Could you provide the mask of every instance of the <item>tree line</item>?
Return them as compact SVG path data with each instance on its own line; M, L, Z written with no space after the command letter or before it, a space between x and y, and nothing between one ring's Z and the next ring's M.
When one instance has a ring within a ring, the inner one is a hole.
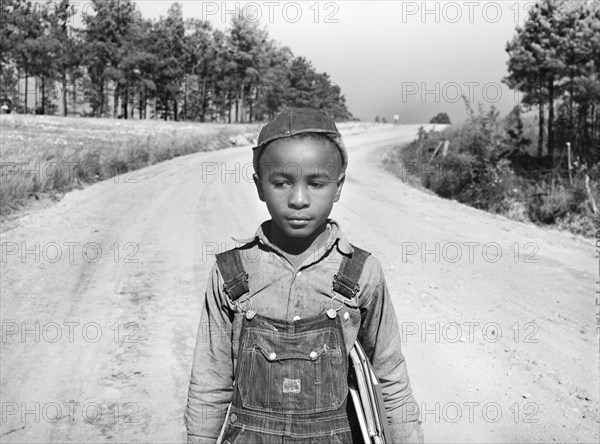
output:
M541 157L546 146L546 155L552 159L556 151L568 142L572 144L576 155L592 162L600 162L600 3L595 0L539 0L530 10L529 16L506 47L509 56L508 75L504 80L510 87L524 93L523 105L537 108L539 118L537 155Z
M21 98L30 94L29 78L39 79L41 99L35 113L44 114L56 112L60 99L63 116L77 111L78 104L85 113L96 117L149 118L200 121L250 122L273 118L283 107L318 107L340 121L352 118L340 88L327 73L318 73L307 58L295 56L290 49L271 39L266 30L240 15L234 18L226 32L213 28L210 22L183 18L181 4L175 2L164 17L154 20L142 18L131 0L92 0L82 15L82 26L75 27L76 4L68 0L48 1L42 5L28 0L2 0L0 14L0 75L1 99L14 105L18 112L29 112L27 101ZM58 89L61 94L51 94Z

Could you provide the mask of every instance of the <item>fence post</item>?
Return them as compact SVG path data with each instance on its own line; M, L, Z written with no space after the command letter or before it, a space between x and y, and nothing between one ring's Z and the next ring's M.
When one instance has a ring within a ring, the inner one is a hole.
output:
M439 141L434 151L434 152L431 157L427 164L428 165L430 164L438 152L443 143L442 141Z
M585 183L586 189L591 205L594 214L598 214L598 209L595 202L590 186L590 180L588 175L586 173L585 178Z
M445 140L444 143L442 154L443 158L444 156L445 158L448 153L450 141L449 140Z
M571 143L569 142L566 143L567 149L568 168L569 182L571 186L572 184L572 172L571 153Z

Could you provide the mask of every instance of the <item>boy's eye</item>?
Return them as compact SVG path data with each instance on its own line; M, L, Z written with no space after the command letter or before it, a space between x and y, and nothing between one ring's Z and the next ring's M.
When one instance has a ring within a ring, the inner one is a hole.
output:
M274 181L273 184L276 187L282 187L288 183L289 182L285 181L280 180L278 181Z
M315 188L320 188L325 186L327 184L323 182L312 182L310 185Z

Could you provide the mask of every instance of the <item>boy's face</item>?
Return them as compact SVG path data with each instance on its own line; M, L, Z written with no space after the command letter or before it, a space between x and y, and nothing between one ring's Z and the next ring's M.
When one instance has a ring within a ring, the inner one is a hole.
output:
M333 204L339 200L345 176L341 169L341 155L334 145L326 141L311 139L301 139L297 140L283 138L271 142L262 154L260 161L260 177L255 174L253 176L260 199L265 202L272 219L285 235L294 238L302 238L310 236L325 223L332 210Z

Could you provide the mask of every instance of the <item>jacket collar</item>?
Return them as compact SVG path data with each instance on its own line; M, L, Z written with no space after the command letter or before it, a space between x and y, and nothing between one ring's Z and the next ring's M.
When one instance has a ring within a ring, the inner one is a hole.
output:
M331 219L327 219L327 229L329 230L330 234L326 244L325 251L328 251L335 244L340 252L346 255L351 255L354 250L342 231L337 221ZM267 220L262 223L257 230L254 236L243 239L232 237L233 240L239 243L246 244L257 240L264 245L272 249L276 248L268 239L266 234L270 231L272 220Z

